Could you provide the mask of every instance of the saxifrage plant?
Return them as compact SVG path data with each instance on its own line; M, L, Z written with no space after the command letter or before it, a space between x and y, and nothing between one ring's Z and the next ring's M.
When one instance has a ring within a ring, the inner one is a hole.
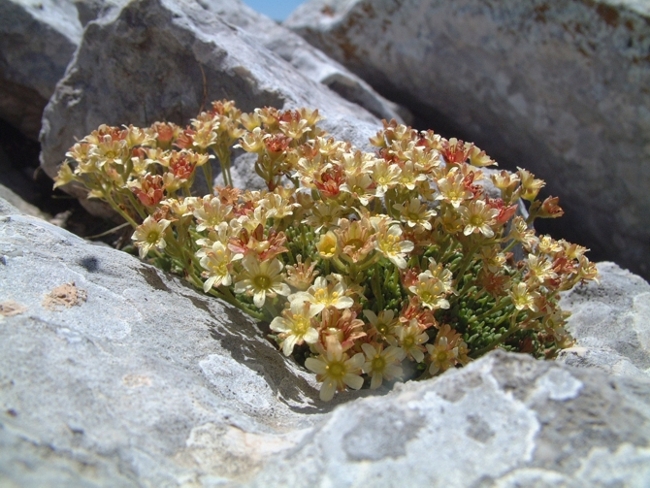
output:
M361 152L346 142L334 139L317 126L319 111L306 109L281 111L269 107L242 114L231 101L219 101L184 128L170 123L155 123L149 128L102 126L71 147L54 186L75 182L88 187L90 197L103 199L135 229L132 238L140 256L181 275L204 292L235 305L257 319L269 322L273 337L286 357L292 355L318 376L321 400L330 400L338 389L377 388L385 382L432 376L467 363L497 347L550 359L573 341L565 329L567 314L559 308L560 292L597 277L596 267L585 257L585 247L534 233L534 219L562 216L557 198L536 199L544 183L525 170L493 172L488 178L480 168L496 163L475 145L390 122L370 140L377 152ZM256 155L255 171L266 182L267 190L234 189L230 173L232 147ZM211 159L218 158L225 185L202 197L192 193L198 173L212 186ZM499 194L490 196L485 186L490 179ZM518 211L521 200L528 202L526 217Z

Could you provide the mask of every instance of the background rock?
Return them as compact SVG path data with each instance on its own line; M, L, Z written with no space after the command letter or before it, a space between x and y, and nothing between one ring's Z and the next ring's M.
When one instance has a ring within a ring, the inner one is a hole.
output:
M552 224L564 237L591 247L594 260L608 259L650 278L650 214L646 210L650 204L650 91L650 5L638 0L535 1L514 3L502 0L404 0L312 0L301 5L284 24L370 83L381 94L410 108L424 127L473 141L507 167L523 166L549 182L549 191L560 196L568 215Z
M5 120L31 138L36 140L40 131L42 112L55 87L56 83L61 79L81 37L82 27L77 18L77 13L73 3L65 0L0 0L0 118Z
M410 112L377 94L367 83L286 28L264 15L249 7L240 0L211 0L202 6L219 16L222 21L241 28L256 39L260 45L276 53L304 75L311 79L327 86L344 98L363 107L380 118L411 121ZM74 2L78 10L80 20L84 26L89 22L112 14L126 4L125 0L79 0Z
M390 120L394 118L400 122L412 123L412 116L408 110L386 99L374 91L370 85L297 35L269 18L256 12L238 0L220 0L211 3L224 21L240 27L259 40L261 44L291 64L294 68L307 77L325 85L349 101L359 105L379 118Z
M302 106L317 107L327 119L321 125L333 134L364 147L380 125L378 119L363 109L345 100L324 86L305 77L283 60L259 45L259 39L221 20L217 12L208 4L167 0L139 0L125 5L122 9L88 24L78 51L46 109L43 121L41 162L46 173L53 177L67 150L77 138L83 137L102 123L148 125L159 119L184 124L212 101L223 98L234 99L242 110L249 111L256 107L296 108Z
M561 352L559 360L569 365L594 367L613 375L637 376L642 375L650 377L650 286L645 280L619 267L613 263L604 262L597 265L601 275L600 284L593 282L570 291L565 294L562 301L563 308L571 310L573 315L569 318L568 330L579 340L577 346Z

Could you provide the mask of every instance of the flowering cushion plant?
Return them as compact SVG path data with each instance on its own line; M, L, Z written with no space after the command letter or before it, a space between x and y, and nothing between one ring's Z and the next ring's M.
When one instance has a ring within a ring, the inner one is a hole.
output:
M88 188L89 196L104 200L134 228L132 239L142 259L152 258L158 265L182 275L203 291L239 307L257 319L270 322L270 330L282 353L296 358L321 381L321 400L330 400L337 390L379 387L395 380L431 376L462 365L497 347L549 358L573 342L564 327L567 315L558 305L560 292L598 276L581 246L535 234L532 225L535 219L561 216L557 198L536 199L544 183L525 170L493 172L488 176L482 168L496 163L473 144L389 122L371 140L377 152L364 152L331 137L318 127L319 113L308 109L281 111L269 107L242 114L231 101L219 101L184 128L168 123L156 123L147 128L102 126L71 147L54 186L77 182ZM260 191L233 188L230 174L231 152L234 147L256 155L255 169L268 188ZM197 176L212 184L211 159L219 159L225 184L205 197L192 193ZM518 212L521 199L528 202L527 218ZM499 194L488 194L485 185L490 179Z

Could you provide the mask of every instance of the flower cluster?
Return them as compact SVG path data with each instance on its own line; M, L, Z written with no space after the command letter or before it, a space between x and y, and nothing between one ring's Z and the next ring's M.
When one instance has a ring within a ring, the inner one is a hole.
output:
M532 225L536 218L553 218L563 214L556 198L536 199L544 183L522 168L513 172L480 169L496 163L474 144L389 122L370 141L378 150L366 153L330 136L318 127L319 113L308 109L281 111L269 107L242 114L231 101L220 101L183 128L169 123L156 123L148 128L102 126L71 148L55 186L76 182L88 187L90 196L104 200L134 228L132 240L141 255L182 276L209 294L236 305L258 319L269 322L273 337L286 357L292 355L322 381L321 400L330 400L337 390L379 387L396 380L431 376L462 365L497 347L550 358L573 341L564 327L568 315L559 308L559 293L581 282L598 278L595 267L585 256L585 247L535 234ZM229 174L233 146L256 156L255 170L268 188L258 191L233 188ZM211 162L218 158L226 187L215 187L209 195L197 196L194 189L200 180L212 187ZM521 201L528 202L527 211L521 212Z

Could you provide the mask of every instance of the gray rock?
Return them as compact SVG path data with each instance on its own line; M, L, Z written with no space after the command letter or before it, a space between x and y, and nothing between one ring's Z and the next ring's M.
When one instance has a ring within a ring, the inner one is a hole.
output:
M371 396L368 390L340 395L330 404L320 404L313 376L282 356L252 322L227 305L206 296L125 253L92 244L39 219L21 214L0 198L0 479L10 486L381 486L617 486L646 487L650 481L650 381L643 377L610 377L599 371L534 360L527 356L496 352L436 379L399 385L390 393ZM604 284L613 281L629 292L638 279L601 264ZM624 350L635 361L634 351Z
M0 0L0 118L4 119L32 139L37 139L41 125L42 112L57 83L61 78L81 38L82 27L77 18L77 12L72 2L64 0Z
M21 197L5 186L0 183L0 198L14 207L17 211L43 219L48 219L52 217L39 210L36 206L24 201Z
M646 212L650 204L650 108L650 4L640 0L556 1L513 2L501 0L404 0L311 0L301 5L284 24L370 83L380 93L409 107L428 127L473 141L507 167L524 166L548 181L550 192L560 196L568 214L556 223L563 236L591 247L595 260L609 259L645 277L650 277L650 213Z
M311 399L318 397L312 377L279 354L252 323L235 309L205 296L123 252L92 244L39 219L18 214L10 205L0 199L0 303L0 479L12 486L178 486L188 483L207 486L252 476L269 454L295 445L304 430L319 418L322 407Z
M561 352L559 360L569 365L598 368L611 375L634 376L650 376L650 286L645 280L619 267L613 263L604 262L597 265L601 276L600 284L592 282L569 291L563 296L562 307L571 311L572 315L569 319L568 328L577 340L577 346Z
M249 7L240 0L212 0L202 3L203 8L219 16L223 21L242 29L255 38L258 44L274 52L308 78L325 85L346 99L361 106L378 117L389 120L393 118L399 121L411 122L412 116L408 110L382 97L363 80L288 29L283 27L275 21ZM75 4L79 12L80 20L84 26L91 21L111 14L126 4L126 0L77 0Z
M305 76L327 86L344 98L363 107L377 117L389 120L394 119L406 123L412 123L412 116L408 110L386 99L377 93L370 85L297 35L269 18L255 11L238 0L212 0L210 4L224 21L240 27L256 38L264 46L278 55Z
M527 486L615 486L644 487L650 483L650 408L647 403L650 382L611 378L591 371L570 369L550 362L536 361L526 356L493 352L463 369L446 373L437 380L405 384L385 396L354 401L338 408L308 434L300 446L271 460L250 486L284 486L299 487L322 486L351 487L366 486L389 487L414 486L447 487L488 486L506 487Z
M271 106L288 109L304 106L318 108L325 117L322 126L334 135L364 147L380 125L378 119L360 107L345 100L324 86L307 78L270 51L260 46L257 39L244 31L222 21L209 4L169 0L138 0L127 4L121 9L88 24L78 51L46 108L43 119L41 164L47 174L54 176L67 150L73 143L103 123L114 125L131 124L142 126L160 120L184 124L212 101L223 98L234 99L242 110L249 111L256 107Z

